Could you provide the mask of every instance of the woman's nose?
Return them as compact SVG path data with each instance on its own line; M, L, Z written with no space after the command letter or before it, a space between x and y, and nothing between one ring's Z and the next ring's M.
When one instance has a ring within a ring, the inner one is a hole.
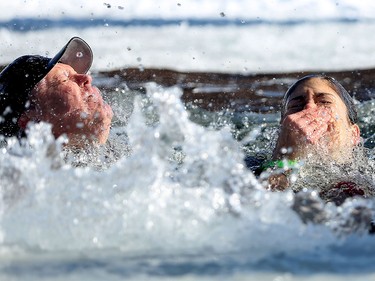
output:
M304 105L304 109L313 108L317 106L313 98L309 98L306 102L305 107Z

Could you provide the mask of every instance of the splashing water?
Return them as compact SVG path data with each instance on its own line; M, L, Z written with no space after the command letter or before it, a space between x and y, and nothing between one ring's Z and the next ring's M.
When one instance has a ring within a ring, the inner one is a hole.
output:
M219 128L204 127L190 120L190 114L180 100L181 88L162 88L155 84L147 84L147 94L134 96L134 107L128 107L130 117L126 125L114 128L110 140L112 147L83 152L79 155L72 154L64 149L64 137L54 141L49 124L38 124L31 126L29 139L22 144L12 138L2 149L0 155L0 187L2 198L0 213L0 259L9 261L0 267L3 277L16 276L16 269L25 271L37 278L50 275L37 268L52 256L55 262L52 267L62 275L67 274L69 261L80 264L105 264L94 268L110 279L110 267L121 276L158 273L162 275L183 274L191 270L197 274L210 274L213 267L219 275L238 271L261 270L304 272L314 272L317 266L323 271L358 272L359 259L363 262L360 268L370 268L375 260L375 255L367 250L374 245L373 238L365 233L363 225L356 223L358 216L373 217L374 203L372 199L350 199L339 207L332 204L324 204L314 191L305 190L296 195L292 191L273 193L266 191L251 172L243 164L244 153L240 143L233 136L232 129L227 126ZM320 223L304 223L296 210L297 203L305 210L324 214L324 219L314 221ZM120 151L112 158L106 154L114 148ZM120 270L123 260L131 261L128 268ZM251 141L259 134L252 131ZM327 266L327 260L334 261Z

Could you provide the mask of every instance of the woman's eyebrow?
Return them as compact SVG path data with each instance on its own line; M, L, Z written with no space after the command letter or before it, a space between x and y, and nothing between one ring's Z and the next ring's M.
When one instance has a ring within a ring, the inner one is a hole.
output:
M328 96L334 97L337 95L330 93L324 92L320 92L316 94L317 97Z
M293 101L300 101L305 99L304 95L299 95L297 96L296 96L288 100L287 103L289 103Z
M331 93L325 92L319 92L314 95L319 98L321 98L319 97L326 96L335 97L336 95ZM298 95L294 97L289 100L288 101L287 103L294 101L300 101L305 99L305 97L302 93L301 95Z

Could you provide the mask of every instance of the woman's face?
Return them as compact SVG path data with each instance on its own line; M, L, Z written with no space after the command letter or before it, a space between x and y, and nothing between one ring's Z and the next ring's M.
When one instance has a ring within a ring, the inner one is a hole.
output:
M300 83L290 95L287 100L285 105L286 110L284 116L296 113L308 108L319 107L336 114L336 119L341 121L347 125L349 125L348 112L345 104L339 95L335 90L329 83L328 81L318 78L312 78Z
M340 155L348 151L352 151L352 147L358 144L359 140L359 130L357 125L353 125L349 120L347 107L337 92L329 82L320 78L311 78L298 85L294 91L289 97L286 103L286 109L283 120L288 116L300 112L305 111L307 116L312 112L324 115L329 115L329 118L322 118L327 125L327 129L320 140L320 145L328 148L328 152L331 154Z
M36 121L43 121L52 124L52 131L55 137L65 134L69 137L69 145L78 146L88 141L90 142L105 143L108 137L113 113L111 107L103 101L102 95L98 89L91 85L92 80L91 76L84 74L78 74L71 66L59 63L39 82L33 91L32 95L32 99L35 109L33 119Z

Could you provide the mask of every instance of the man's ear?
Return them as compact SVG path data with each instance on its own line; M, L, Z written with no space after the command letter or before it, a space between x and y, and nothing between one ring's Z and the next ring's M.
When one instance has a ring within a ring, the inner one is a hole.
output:
M353 146L357 146L360 142L360 130L358 125L356 124L355 124L351 126L352 138L352 142Z

